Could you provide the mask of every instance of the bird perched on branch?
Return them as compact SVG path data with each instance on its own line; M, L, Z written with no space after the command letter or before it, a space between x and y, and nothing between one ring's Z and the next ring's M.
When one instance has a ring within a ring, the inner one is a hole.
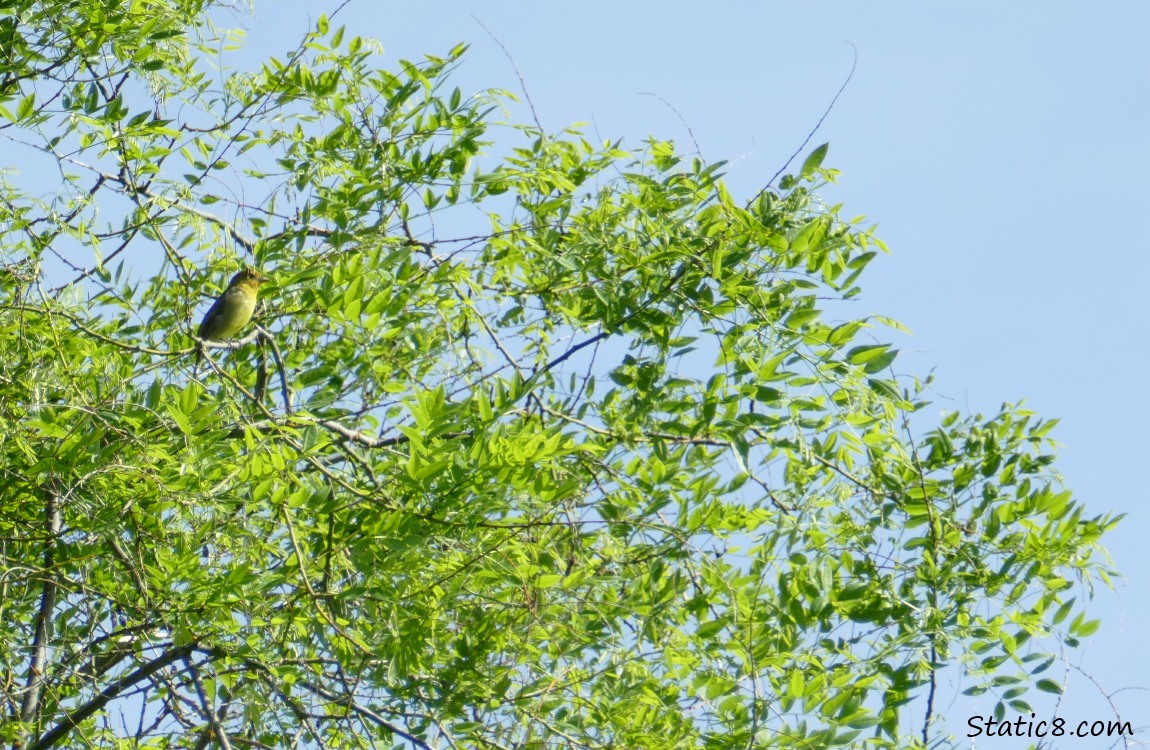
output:
M209 341L225 341L235 337L250 321L256 306L259 286L268 279L254 269L244 268L232 278L228 287L215 302L205 315L198 330L198 338ZM199 362L203 351L202 345L198 350L196 361Z

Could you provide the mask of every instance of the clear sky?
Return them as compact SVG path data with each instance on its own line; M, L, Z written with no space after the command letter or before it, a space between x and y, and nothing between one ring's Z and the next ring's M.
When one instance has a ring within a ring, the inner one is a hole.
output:
M936 373L936 408L991 413L1003 402L1023 399L1042 416L1063 419L1054 436L1064 445L1059 465L1068 485L1093 513L1130 513L1108 544L1125 579L1116 592L1097 590L1093 611L1104 626L1072 660L1114 696L1115 704L1144 743L1150 735L1150 553L1144 480L1137 479L1147 452L1137 435L1150 412L1146 344L1137 337L1150 316L1147 292L1150 141L1150 2L1013 2L634 2L586 0L576 3L352 0L333 21L385 45L385 67L469 41L473 47L456 80L466 93L490 87L518 89L515 70L479 22L492 31L513 56L544 126L554 130L580 121L593 132L637 147L648 134L672 139L692 149L686 121L706 160L728 160L731 191L748 196L772 176L806 137L858 58L855 76L811 144L832 143L825 165L842 170L842 182L824 197L844 204L844 216L866 214L893 251L867 269L857 315L888 314L912 329L896 369L908 374ZM261 55L287 52L319 13L333 11L338 3L315 0L255 1L255 18L230 17L249 29L248 49ZM1070 720L1108 718L1104 699L1085 677L1073 673L1070 690L1054 712ZM958 701L941 706L956 734L972 712L988 713L993 703ZM1074 739L1062 746L1109 748L1112 741ZM1028 742L976 742L976 748L1022 748Z

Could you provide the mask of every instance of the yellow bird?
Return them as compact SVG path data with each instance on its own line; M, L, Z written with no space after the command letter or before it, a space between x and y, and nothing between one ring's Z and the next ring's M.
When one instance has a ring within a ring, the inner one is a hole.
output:
M250 321L256 306L259 286L268 279L252 268L244 268L232 278L228 287L215 302L205 315L199 327L198 338L209 341L225 341L235 337ZM202 356L202 346L197 352L197 364Z

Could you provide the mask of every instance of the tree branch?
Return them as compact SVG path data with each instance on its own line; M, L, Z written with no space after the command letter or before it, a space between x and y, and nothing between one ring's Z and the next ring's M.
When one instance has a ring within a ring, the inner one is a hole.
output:
M181 659L185 658L196 650L196 643L176 647L133 672L113 682L94 698L68 714L51 730L38 739L35 743L28 746L27 750L46 750L55 746L72 730L85 720L103 708L127 688L149 677L164 668Z
M25 694L20 713L20 721L27 723L34 722L40 709L40 701L44 687L48 645L51 636L52 614L55 605L57 586L55 569L55 555L57 542L62 526L62 518L59 494L53 489L45 488L45 514L46 536L44 550L43 586L40 605L37 615Z

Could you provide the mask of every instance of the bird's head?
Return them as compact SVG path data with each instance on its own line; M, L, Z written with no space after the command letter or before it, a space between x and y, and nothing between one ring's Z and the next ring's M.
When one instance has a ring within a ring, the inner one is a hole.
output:
M242 284L246 286L251 286L258 288L260 284L268 281L267 277L261 274L253 268L245 267L232 278L230 282L230 286L234 286Z

